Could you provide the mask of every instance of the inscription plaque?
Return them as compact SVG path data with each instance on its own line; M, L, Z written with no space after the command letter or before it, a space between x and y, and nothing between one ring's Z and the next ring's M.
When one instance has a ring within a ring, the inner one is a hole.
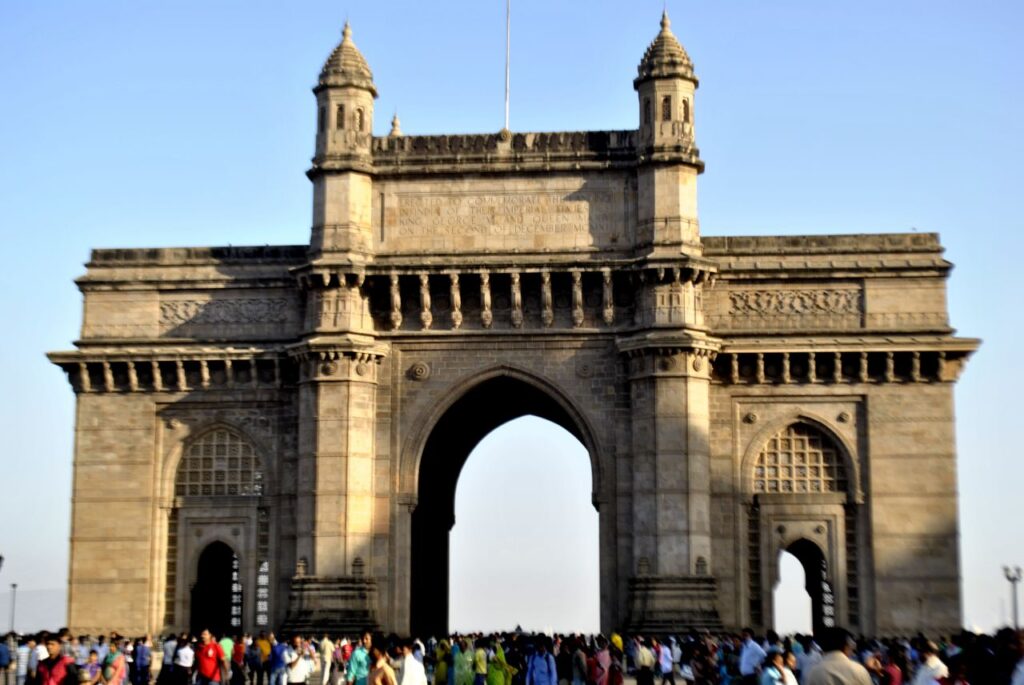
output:
M384 251L416 251L429 250L472 251L515 248L548 250L553 249L606 248L625 247L630 220L623 188L607 184L593 189L581 184L567 188L482 189L478 191L451 192L429 188L411 190L404 187L378 193L375 199L376 234Z

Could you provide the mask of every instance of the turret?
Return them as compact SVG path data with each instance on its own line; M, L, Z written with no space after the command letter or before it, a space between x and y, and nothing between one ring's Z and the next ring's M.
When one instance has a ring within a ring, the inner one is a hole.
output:
M698 83L690 58L670 29L671 23L666 12L662 16L660 33L646 50L638 68L638 77L633 81L639 97L641 144L645 146L674 146L693 142L693 99Z
M365 59L353 41L351 28L346 21L341 43L337 46L325 63L314 91L317 99L317 115L316 160L323 160L338 156L369 155L372 136L374 99L378 96L371 71Z
M372 251L371 213L372 169L372 138L374 103L377 93L370 67L353 41L351 28L346 21L342 40L326 61L313 91L317 100L316 151L309 174L314 186L313 220L310 250L312 259L356 264L365 262Z
M640 168L638 172L638 202L640 243L652 256L667 257L681 253L697 255L701 252L697 211L697 175L704 170L693 137L694 94L698 84L690 58L671 30L667 12L662 15L660 32L646 50L639 65L634 87L638 94L640 118L638 149Z

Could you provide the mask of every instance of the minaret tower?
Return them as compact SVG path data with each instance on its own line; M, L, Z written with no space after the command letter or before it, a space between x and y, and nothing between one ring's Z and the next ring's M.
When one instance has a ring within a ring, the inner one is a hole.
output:
M314 199L311 255L315 260L332 253L343 260L364 261L371 249L370 208L372 159L371 155L374 103L377 93L370 67L352 39L351 27L346 21L342 40L324 64L314 91L317 101L317 126L315 155L309 175L314 185Z
M661 30L647 49L639 65L634 87L638 94L640 119L638 149L641 165L639 173L639 215L641 242L650 242L651 254L666 257L681 253L700 255L696 178L704 166L695 143L693 126L694 96L698 83L690 58L671 30L671 23L666 11L661 18Z

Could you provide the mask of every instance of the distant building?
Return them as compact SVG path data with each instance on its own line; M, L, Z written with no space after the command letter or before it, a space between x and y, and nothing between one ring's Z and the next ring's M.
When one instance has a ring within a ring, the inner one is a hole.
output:
M702 238L699 231L696 184L703 167L694 136L696 75L666 16L637 69L638 130L417 136L372 134L376 84L348 29L319 74L310 243L296 246L95 250L79 285L85 300L78 349L49 355L67 374L77 397L68 623L75 632L115 629L128 634L193 627L354 629L366 625L435 635L447 625L448 545L458 473L473 446L496 426L527 413L549 419L576 435L591 456L594 504L600 512L601 626L659 629L770 624L779 553L789 549L805 564L816 627L835 621L867 634L952 629L961 626L953 386L978 341L955 337L948 320L945 288L950 266L935 234Z

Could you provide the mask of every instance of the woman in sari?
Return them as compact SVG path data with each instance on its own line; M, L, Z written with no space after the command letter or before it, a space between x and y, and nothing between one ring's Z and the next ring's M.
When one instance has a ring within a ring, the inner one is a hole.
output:
M435 661L433 679L433 685L450 685L449 678L449 670L451 659L451 649L447 640L442 639L435 650Z
M474 677L473 668L474 653L470 645L462 639L459 646L460 650L457 655L453 648L453 657L455 668L455 685L472 685Z
M512 679L517 671L507 663L503 647L498 641L493 644L494 650L494 655L489 661L486 681L487 685L512 685Z

